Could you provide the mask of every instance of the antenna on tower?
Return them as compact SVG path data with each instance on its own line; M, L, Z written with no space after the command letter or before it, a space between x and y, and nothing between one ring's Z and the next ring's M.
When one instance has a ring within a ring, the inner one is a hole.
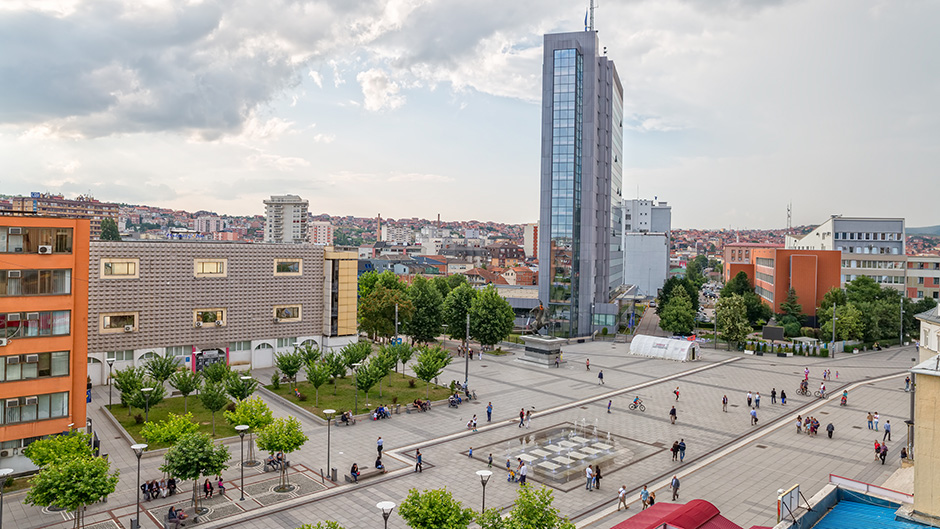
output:
M594 22L594 16L595 4L594 0L590 0L590 31L594 31L595 27Z
M789 235L791 234L792 222L792 202L790 202L787 206L787 229L786 234Z

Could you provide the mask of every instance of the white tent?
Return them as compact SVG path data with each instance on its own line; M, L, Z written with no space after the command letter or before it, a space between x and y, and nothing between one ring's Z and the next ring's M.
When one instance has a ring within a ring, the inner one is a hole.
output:
M665 359L683 362L698 360L700 356L698 343L684 339L676 339L644 335L636 335L630 344L629 353L633 355L654 358Z

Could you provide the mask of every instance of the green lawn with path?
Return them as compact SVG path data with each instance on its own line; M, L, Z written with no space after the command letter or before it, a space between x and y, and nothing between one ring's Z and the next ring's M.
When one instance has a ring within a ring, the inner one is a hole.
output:
M312 386L304 381L298 382L296 386L282 382L279 389L267 384L267 389L321 417L323 409L334 409L338 412L355 409L355 393L352 376L348 375L344 378L337 379L334 396L334 386L330 381L319 388L319 407L317 403L316 392ZM369 391L368 401L363 391L358 392L358 414L382 404L394 405L396 402L403 405L412 403L416 399L426 400L426 383L412 377L393 372ZM432 401L446 399L450 392L448 388L431 384L430 389L430 397ZM295 397L294 386L306 397L306 402ZM409 380L414 380L415 387L409 387ZM379 385L383 390L380 398Z
M138 424L133 417L138 414L144 417L145 411L134 408L128 415L128 408L119 404L115 404L109 408L114 416L136 442L147 443L140 435L144 423ZM183 415L184 402L182 397L174 397L165 399L158 404L150 407L148 419L152 422L157 422L167 419L171 412L179 415ZM212 436L212 413L205 408L196 396L190 395L187 404L187 411L192 413L194 421L200 425L199 431ZM215 438L221 438L232 437L238 435L233 425L228 424L224 417L224 409L215 413ZM169 444L155 443L148 446L149 450L168 448Z

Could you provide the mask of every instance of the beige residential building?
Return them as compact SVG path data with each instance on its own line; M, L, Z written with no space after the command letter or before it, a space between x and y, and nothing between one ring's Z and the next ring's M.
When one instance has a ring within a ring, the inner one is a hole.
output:
M264 242L269 243L286 243L301 244L307 242L308 202L297 195L278 195L264 201L265 209Z
M66 199L61 195L34 192L28 197L12 197L12 209L16 211L33 213L42 216L64 217L90 220L90 235L92 239L99 239L101 232L101 221L106 218L111 218L117 223L119 215L119 204L101 202L89 196L80 195L74 200Z

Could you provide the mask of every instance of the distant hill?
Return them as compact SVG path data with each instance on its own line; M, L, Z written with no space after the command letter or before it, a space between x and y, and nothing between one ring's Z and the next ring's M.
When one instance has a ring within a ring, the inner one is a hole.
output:
M940 236L940 224L935 226L922 227L914 228L906 228L905 232L909 235L921 235Z

